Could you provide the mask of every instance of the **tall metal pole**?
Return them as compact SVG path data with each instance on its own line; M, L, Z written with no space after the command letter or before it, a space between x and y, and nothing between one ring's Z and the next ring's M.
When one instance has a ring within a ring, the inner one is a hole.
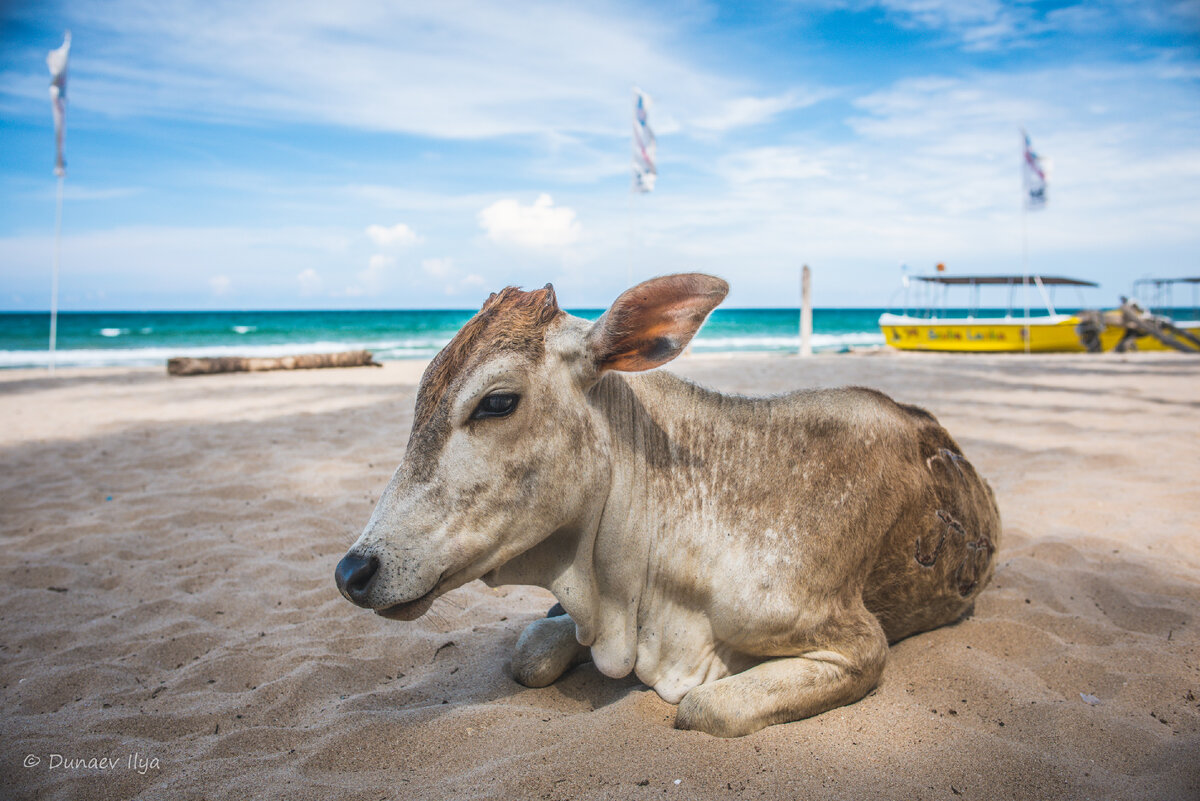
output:
M59 269L61 257L61 231L64 181L65 175L59 174L57 182L57 188L54 253L52 275L52 287L50 311L51 313L49 343L49 371L52 376L55 371L55 360L57 329L58 294Z

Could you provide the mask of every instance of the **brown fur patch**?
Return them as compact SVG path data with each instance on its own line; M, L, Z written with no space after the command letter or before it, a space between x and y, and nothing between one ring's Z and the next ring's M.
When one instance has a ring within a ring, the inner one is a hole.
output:
M453 384L483 358L501 352L518 352L539 360L543 354L545 329L561 313L552 285L547 284L543 289L527 292L514 287L508 287L490 296L476 315L472 317L432 361L423 374L417 398L413 429L414 435L431 423Z

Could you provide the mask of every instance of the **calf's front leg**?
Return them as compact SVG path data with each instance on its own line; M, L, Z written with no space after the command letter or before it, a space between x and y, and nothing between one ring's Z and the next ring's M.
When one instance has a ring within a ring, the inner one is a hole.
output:
M864 615L871 620L856 620L858 632L832 647L808 652L801 656L773 659L729 677L695 687L686 694L679 706L675 724L677 728L699 730L720 737L743 736L770 725L803 719L861 699L876 686L886 660L887 640L877 621L864 610Z
M512 663L513 678L519 683L528 687L544 687L552 683L564 674L568 669L589 659L591 651L577 642L575 622L565 613L555 615L551 616L537 620L525 628L518 641Z

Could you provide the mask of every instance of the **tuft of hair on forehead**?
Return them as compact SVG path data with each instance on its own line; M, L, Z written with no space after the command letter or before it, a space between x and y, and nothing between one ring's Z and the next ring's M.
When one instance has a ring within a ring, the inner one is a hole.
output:
M544 353L545 328L557 317L563 313L558 306L553 286L548 284L541 289L527 292L511 286L490 295L477 314L468 321L427 367L421 379L414 419L414 431L426 425L433 416L456 379L482 359L499 352L520 353L539 360Z

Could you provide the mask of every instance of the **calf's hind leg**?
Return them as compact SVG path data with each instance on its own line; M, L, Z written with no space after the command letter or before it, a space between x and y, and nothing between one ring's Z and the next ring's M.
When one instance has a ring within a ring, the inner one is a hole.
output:
M537 620L527 626L518 640L512 663L513 678L519 683L528 687L544 687L554 682L570 668L588 660L590 654L589 649L577 643L575 622L565 613L554 615L554 611L562 608L557 606L551 610L551 616Z
M873 616L863 610L862 615L846 625L836 645L807 652L800 656L772 659L740 673L691 689L679 705L675 724L677 728L699 730L720 737L744 736L769 725L803 719L861 699L877 684L886 660L887 642L883 630Z

